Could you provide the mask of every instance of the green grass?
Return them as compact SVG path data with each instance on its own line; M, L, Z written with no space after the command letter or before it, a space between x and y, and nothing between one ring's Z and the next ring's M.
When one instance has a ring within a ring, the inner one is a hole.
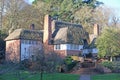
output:
M23 80L40 80L40 73L32 74L26 71L22 71L22 73L21 71L19 76L18 72L13 72L1 75L0 76L0 80L19 80L19 78L23 78ZM79 79L79 75L71 74L57 73L53 73L49 74L45 73L44 75L43 73L43 80L78 80Z
M106 74L96 75L92 76L92 79L90 80L120 80L120 73L116 74Z

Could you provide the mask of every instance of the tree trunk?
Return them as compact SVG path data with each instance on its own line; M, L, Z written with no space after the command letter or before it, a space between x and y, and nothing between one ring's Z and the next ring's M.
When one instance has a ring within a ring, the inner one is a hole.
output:
M43 78L43 71L41 71L40 74L40 80L44 79Z
M110 56L110 60L112 63L113 59L113 58L114 57Z

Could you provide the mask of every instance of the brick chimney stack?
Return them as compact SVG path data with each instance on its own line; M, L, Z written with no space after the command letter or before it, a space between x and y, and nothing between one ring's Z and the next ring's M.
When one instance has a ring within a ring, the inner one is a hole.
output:
M49 44L49 41L52 36L52 34L51 21L52 21L50 15L45 15L44 20L44 29L43 42Z
M94 35L97 36L99 35L99 25L98 24L94 24Z

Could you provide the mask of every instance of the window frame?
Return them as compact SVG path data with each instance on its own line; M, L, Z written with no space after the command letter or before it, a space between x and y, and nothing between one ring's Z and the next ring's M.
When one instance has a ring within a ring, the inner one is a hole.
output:
M61 46L62 45L59 44L55 45L55 50L61 50Z

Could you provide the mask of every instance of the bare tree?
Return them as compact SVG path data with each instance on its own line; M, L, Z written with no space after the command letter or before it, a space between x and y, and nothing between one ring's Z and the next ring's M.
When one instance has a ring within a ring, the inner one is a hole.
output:
M114 27L119 27L120 22L120 18L114 15L113 14L111 21L111 25Z
M76 11L74 15L76 20L76 22L80 23L84 28L87 32L92 33L93 26L92 26L94 22L93 19L93 8L87 7L89 6L85 6L83 7L77 11Z
M40 72L41 80L42 80L43 75L43 71L44 72L52 73L57 71L57 66L58 66L62 65L63 61L63 59L60 59L62 58L58 55L56 55L58 54L54 52L50 52L46 54L45 52L44 54L44 49L36 49L38 50L34 49L35 51L35 57L36 59L34 63L36 63L34 65L34 69L37 70L41 71Z
M5 6L5 0L0 0L0 30L2 30L2 24L4 12Z
M3 1L5 2L5 9L4 9L5 11L4 16L2 18L3 29L5 29L7 34L8 30L9 30L9 34L10 33L16 29L19 28L24 28L29 29L29 25L33 23L34 23L36 27L34 28L37 29L43 29L43 24L44 14L41 13L44 12L39 10L33 6L28 4L23 0L7 0Z

